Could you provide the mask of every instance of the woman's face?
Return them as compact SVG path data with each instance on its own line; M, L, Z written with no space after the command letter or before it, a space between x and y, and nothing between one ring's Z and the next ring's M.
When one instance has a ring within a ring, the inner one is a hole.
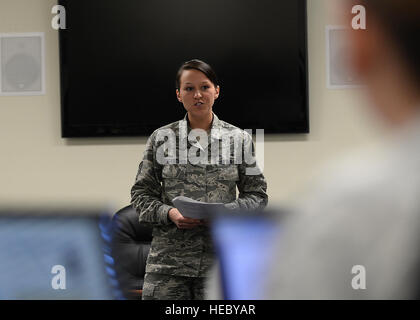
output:
M200 118L205 117L212 113L212 109L214 102L219 97L219 86L215 87L213 83L207 78L205 74L195 69L184 70L180 78L180 89L176 91L177 97L180 102L183 103L184 107L190 115Z

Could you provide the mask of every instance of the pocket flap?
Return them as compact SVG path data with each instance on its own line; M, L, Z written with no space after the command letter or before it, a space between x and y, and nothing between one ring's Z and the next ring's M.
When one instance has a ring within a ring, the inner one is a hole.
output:
M183 179L185 178L185 172L186 168L183 166L173 164L175 165L164 165L162 169L162 177L164 178Z
M217 180L221 180L238 181L239 179L239 175L237 166L229 166L225 167L219 167L218 170L217 176Z

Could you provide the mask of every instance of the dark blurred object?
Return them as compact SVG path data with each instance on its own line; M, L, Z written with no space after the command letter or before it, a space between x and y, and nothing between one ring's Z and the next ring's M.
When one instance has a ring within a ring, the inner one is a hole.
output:
M123 208L116 213L113 218L112 245L111 252L115 262L115 269L122 292L127 299L141 299L141 292L143 285L147 257L149 252L152 238L152 226L139 222L139 215L133 207L130 205Z

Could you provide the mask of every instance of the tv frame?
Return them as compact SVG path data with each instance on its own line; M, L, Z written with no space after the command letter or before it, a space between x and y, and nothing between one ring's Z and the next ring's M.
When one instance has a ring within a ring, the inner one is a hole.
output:
M60 83L60 100L61 122L61 138L86 138L101 137L105 138L114 137L148 137L157 127L151 126L146 128L142 134L138 132L138 126L129 127L125 125L123 133L118 129L111 128L107 131L102 133L92 133L95 129L91 126L81 125L71 125L66 122L67 118L65 105L66 103L65 98L68 86L67 75L67 71L64 66L66 57L64 48L66 44L64 38L65 38L64 31L59 29L59 61ZM304 7L298 12L304 16L300 18L303 23L303 31L298 34L304 38L300 40L302 47L300 51L304 50L303 57L299 60L304 63L298 67L305 69L299 74L305 76L304 82L304 112L305 118L299 125L293 124L283 124L282 129L275 132L269 130L265 130L265 134L310 134L309 92L309 79L308 75L309 71L308 56L308 29L307 6L307 0L290 0L293 1L299 1L299 5ZM68 0L56 0L59 5L65 5Z

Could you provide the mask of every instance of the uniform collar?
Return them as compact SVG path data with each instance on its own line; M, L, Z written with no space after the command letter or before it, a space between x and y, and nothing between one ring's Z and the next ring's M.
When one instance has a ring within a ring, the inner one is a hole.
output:
M222 123L214 112L212 112L213 116L211 127L211 139L214 140L219 140L222 138L221 131L222 127ZM182 121L183 121L183 125L186 125L189 133L191 129L188 118L188 113L186 113Z

